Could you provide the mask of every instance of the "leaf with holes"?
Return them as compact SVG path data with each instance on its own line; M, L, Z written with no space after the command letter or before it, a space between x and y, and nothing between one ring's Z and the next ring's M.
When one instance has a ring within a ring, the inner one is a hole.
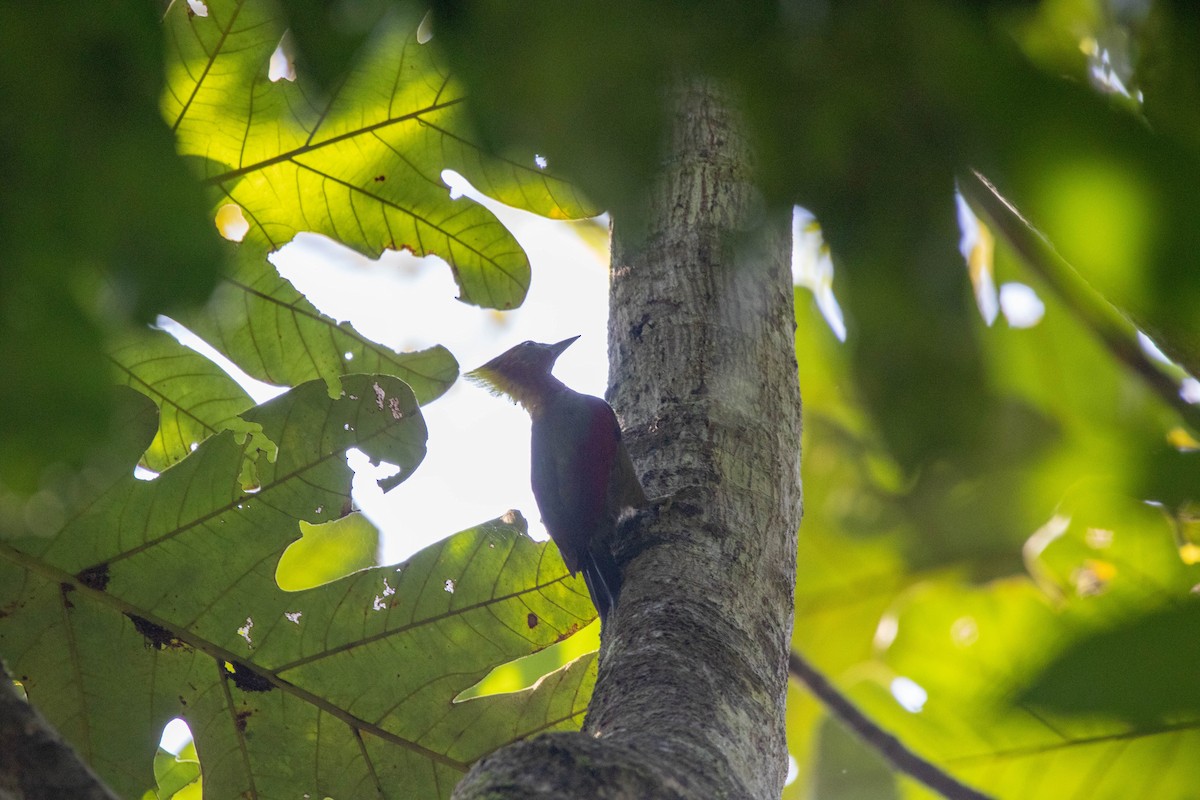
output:
M266 260L265 249L244 243L239 249L235 271L221 283L206 308L182 316L181 323L218 349L254 378L281 386L291 386L320 377L336 387L337 377L351 372L386 373L399 377L410 386L422 406L442 395L457 378L458 364L448 350L440 345L421 351L399 353L365 337L347 323L340 323L322 314Z
M340 323L318 312L265 258L265 252L239 248L237 270L222 282L207 308L179 315L190 329L215 346L253 377L285 387L320 378L339 392L339 377L353 371L391 374L407 382L421 405L440 397L457 378L458 364L448 350L440 346L400 354L363 336L346 323ZM160 409L160 430L141 460L144 466L158 473L184 458L201 442L224 429L246 430L248 425L237 416L254 404L251 398L217 366L164 333L147 330L126 331L110 345L109 357L122 382L150 397Z
M343 453L354 446L409 473L424 456L426 429L410 389L393 377L354 375L343 378L343 395L331 399L323 382L309 382L241 416L262 431L250 436L223 430L152 482L135 480L128 470L154 432L151 401L129 391L125 466L97 474L53 536L0 543L0 650L32 700L120 794L135 797L152 784L152 762L162 725L176 715L187 719L196 739L207 792L217 797L325 796L399 798L444 797L472 760L502 743L541 730L578 726L594 675L591 660L577 661L522 695L452 702L494 666L553 643L592 617L586 593L567 573L553 547L535 543L511 525L495 522L458 534L396 567L375 568L315 589L288 594L277 587L273 573L282 552L297 536L297 519L315 523L340 517L350 504L351 475Z
M452 199L440 175L445 168L459 171L496 199L553 217L577 218L594 213L569 185L538 168L532 157L524 165L488 156L474 141L461 106L463 95L429 46L418 41L417 28L424 9L405 3L376 25L343 83L326 97L305 83L302 68L297 82L269 79L267 67L285 29L276 7L265 0L211 0L205 17L190 13L186 3L174 3L167 15L167 86L162 103L164 115L176 133L180 153L200 160L206 182L218 191L222 203L240 205L250 226L246 241L277 249L303 230L322 233L375 258L385 249L408 249L419 255L438 255L450 264L465 302L495 308L513 308L521 303L529 286L529 260L515 239L489 211L466 198Z

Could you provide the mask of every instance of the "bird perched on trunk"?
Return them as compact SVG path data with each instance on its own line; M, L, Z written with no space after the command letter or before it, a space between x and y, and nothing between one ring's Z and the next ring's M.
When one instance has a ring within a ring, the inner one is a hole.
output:
M578 336L551 345L526 340L465 376L496 394L507 396L528 410L532 419L532 488L544 523L572 575L582 572L593 602L603 623L616 605L623 578L611 550L616 527L623 515L646 505L646 499L621 438L621 431L613 410L603 399L575 392L552 375L553 363Z

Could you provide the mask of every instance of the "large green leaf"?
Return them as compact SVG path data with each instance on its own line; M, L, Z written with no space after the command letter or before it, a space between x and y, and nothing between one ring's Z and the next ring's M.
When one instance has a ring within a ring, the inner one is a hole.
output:
M284 278L266 258L264 248L244 243L239 249L235 269L220 285L205 308L183 316L180 321L253 377L277 385L290 386L321 377L336 388L337 377L351 372L392 374L407 382L422 405L443 394L457 378L458 363L445 347L437 346L422 351L398 353L361 335L347 323L340 323L322 314Z
M192 350L184 347L165 332L143 329L128 332L110 345L108 356L123 382L154 400L159 409L159 428L152 443L143 456L142 464L158 473L183 459L201 442L224 429L237 426L239 414L254 405L253 399L216 364Z
M463 96L430 47L417 41L417 27L423 10L405 3L378 24L343 83L325 97L304 81L268 80L268 63L285 30L277 8L268 0L212 0L206 16L196 16L184 2L175 2L167 15L168 57L163 113L176 132L180 153L202 159L203 175L224 199L239 205L251 227L246 239L276 249L302 231L323 233L366 254L377 257L384 249L408 249L420 255L437 255L449 262L466 303L509 309L521 303L529 284L529 261L513 237L487 209L465 198L452 199L440 176L444 169L457 169L497 199L548 215L571 219L591 213L568 185L545 174L532 159L523 165L489 158L472 140L460 107Z
M179 316L198 334L255 378L287 387L320 378L339 391L339 376L353 372L374 372L394 375L406 381L421 405L439 397L457 378L457 362L445 347L436 346L423 351L399 353L364 337L346 323L340 323L318 312L263 256L243 245L234 261L241 266L221 283L213 298L204 308ZM110 344L109 358L122 381L152 398L160 410L160 430L141 462L151 470L160 471L188 455L197 443L226 428L245 429L237 415L254 405L250 397L218 366L159 331L128 331Z
M128 469L153 432L150 402L131 393L126 469L111 471L51 537L17 540L0 548L0 649L32 699L119 792L134 797L152 785L151 762L162 725L173 716L185 716L195 736L208 792L217 797L336 796L443 797L473 759L502 743L539 730L578 725L593 674L590 660L577 662L522 695L453 703L453 698L496 665L552 643L592 618L586 592L566 571L553 547L535 544L514 527L497 521L459 534L420 553L404 565L371 569L322 587L288 594L275 585L275 564L297 533L296 520L336 520L349 504L350 474L343 452L353 445L410 473L424 454L425 428L410 389L392 377L356 375L343 378L344 395L331 400L322 381L309 382L242 416L262 432L240 437L230 430L217 434L153 482L134 480Z

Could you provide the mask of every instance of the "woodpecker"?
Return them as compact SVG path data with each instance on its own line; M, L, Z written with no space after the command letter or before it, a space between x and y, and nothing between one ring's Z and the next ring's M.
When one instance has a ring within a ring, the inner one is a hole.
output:
M623 578L611 550L616 526L623 516L646 505L646 498L621 437L621 431L612 408L602 399L576 392L551 375L556 360L579 336L553 344L524 341L465 376L498 396L506 396L526 409L532 418L531 486L545 527L556 544L571 575L581 572L603 625L616 606Z

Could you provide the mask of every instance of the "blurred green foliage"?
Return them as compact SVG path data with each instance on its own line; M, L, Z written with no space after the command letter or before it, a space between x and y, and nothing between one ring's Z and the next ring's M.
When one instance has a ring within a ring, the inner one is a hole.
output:
M107 334L208 296L222 264L216 231L206 218L204 193L176 154L172 133L157 111L163 81L163 36L152 3L0 2L0 343L0 496L7 487L26 496L52 480L55 473L84 466L93 450L110 435L109 415L114 403L104 344Z

